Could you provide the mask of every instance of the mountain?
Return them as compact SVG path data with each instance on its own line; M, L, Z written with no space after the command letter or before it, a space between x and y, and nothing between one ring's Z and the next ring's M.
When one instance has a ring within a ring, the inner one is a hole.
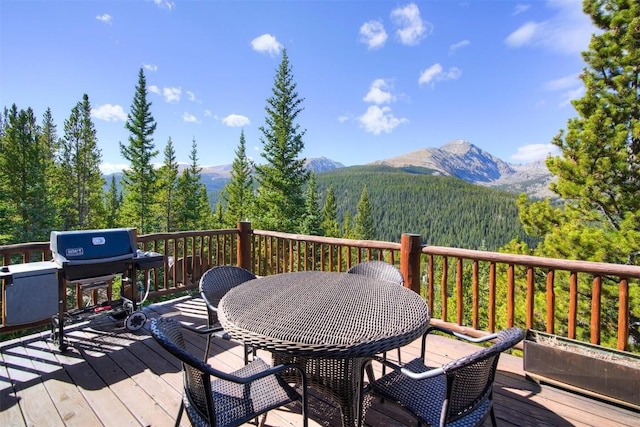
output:
M533 198L558 197L548 189L553 178L543 161L525 164L515 164L507 163L466 141L457 139L437 148L425 148L390 158L371 163L367 166L383 166L408 170L413 169L413 173L453 177L461 179L469 183L506 191L518 194L524 193ZM202 167L201 176L213 203L217 200L219 193L230 178L231 164ZM324 157L306 159L304 167L317 173L321 173L343 168L343 164ZM117 182L121 174L116 174ZM107 183L111 180L107 175Z
M332 160L325 157L306 159L304 167L309 170L313 170L315 173L319 173L329 171L335 169L344 167L343 164Z
M428 169L434 175L449 176L456 177L470 183L496 188L517 193L523 192L532 197L554 197L553 193L548 189L549 184L553 178L543 161L527 164L513 164L507 163L464 140L454 140L438 148L425 148L395 157L374 162L371 165L384 165L398 168L417 167Z

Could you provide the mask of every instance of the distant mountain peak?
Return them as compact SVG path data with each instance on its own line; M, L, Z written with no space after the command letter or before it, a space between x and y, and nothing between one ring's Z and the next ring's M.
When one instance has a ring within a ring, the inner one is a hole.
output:
M306 169L315 171L314 173L324 172L338 168L345 167L342 163L334 161L323 156L324 157L312 158L307 158L304 165Z
M465 140L460 139L456 139L446 144L441 147L441 150L449 152L455 154L459 155L463 155L470 151L473 148L477 148Z

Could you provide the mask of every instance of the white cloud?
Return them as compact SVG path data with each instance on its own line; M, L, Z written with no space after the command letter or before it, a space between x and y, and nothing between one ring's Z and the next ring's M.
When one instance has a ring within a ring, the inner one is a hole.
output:
M195 92L190 91L186 91L187 98L191 101L196 101L196 97L194 93Z
M166 87L164 88L163 89L163 95L165 99L165 101L170 103L177 102L180 100L182 92L181 88L177 87Z
M550 155L555 155L559 152L557 147L552 144L531 144L518 147L517 152L511 156L512 160L524 163L528 163L537 161L542 160L546 158Z
M343 116L339 116L337 120L338 120L339 123L344 123L350 120L352 118L348 115L341 115Z
M530 5L528 4L517 4L515 7L513 14L514 16L524 12L528 10L530 7Z
M91 116L97 119L107 121L127 121L127 115L123 110L122 106L118 105L104 104L91 109Z
M427 84L432 83L430 84L434 85L436 81L455 80L459 79L462 75L462 71L456 67L451 67L446 72L438 62L430 67L421 72L420 76L418 80L419 85Z
M424 37L432 32L433 28L432 24L422 20L418 6L414 3L411 3L403 7L398 7L391 12L391 19L394 24L399 27L396 32L396 34L402 44L409 45L417 45Z
M560 107L564 107L570 105L572 100L578 99L584 96L585 92L585 87L580 87L564 92L561 96L561 101L559 105Z
M382 104L389 103L395 101L395 96L388 90L389 86L387 82L383 79L375 79L372 83L368 92L363 99L366 102L377 104Z
M170 0L153 0L156 5L161 8L166 8L170 10L174 10L172 9L176 6L175 5L174 1Z
M154 93L160 95L161 93L160 89L155 85L151 85L147 87L149 92Z
M107 175L121 172L126 169L130 169L130 166L127 164L116 164L105 162L107 163L101 163L99 167L102 173L102 174Z
M570 105L571 101L579 98L583 96L585 92L582 80L579 78L579 74L576 73L544 83L544 89L548 91L564 91L560 96L560 100L559 107L564 107Z
M158 68L157 65L151 64L144 64L143 62L143 68L149 71L156 72Z
M271 56L275 56L279 54L283 46L279 43L275 37L270 34L264 34L254 38L251 42L252 48L256 51L262 53L266 53Z
M575 1L548 1L547 6L554 11L553 15L547 20L540 22L530 21L524 24L507 36L505 43L508 47L515 48L527 47L540 48L562 54L578 54L588 48L591 36L596 30L589 18L582 10L581 2Z
M185 112L182 117L184 122L193 123L199 123L197 117L187 112Z
M112 23L112 16L106 13L101 15L96 16L96 19L106 24L111 25Z
M204 116L207 117L215 117L211 111L207 109L205 110L204 111Z
M226 117L223 118L222 121L226 126L231 127L241 127L246 126L250 124L250 119L245 116L235 114L231 114Z
M369 49L377 49L383 47L388 37L383 25L380 21L370 20L362 25L359 30L361 42L367 44Z
M451 45L449 48L449 54L453 54L458 50L465 47L470 45L470 41L468 40L463 40L459 42Z
M383 132L386 133L391 133L395 128L401 124L410 122L405 118L399 118L395 117L388 106L380 107L376 105L368 106L366 113L358 118L361 127L362 127L368 132L377 135Z
M536 33L541 33L540 27L545 24L539 24L535 22L531 21L526 23L510 34L505 41L508 46L513 47L520 47L525 46L531 44L534 39L535 41Z

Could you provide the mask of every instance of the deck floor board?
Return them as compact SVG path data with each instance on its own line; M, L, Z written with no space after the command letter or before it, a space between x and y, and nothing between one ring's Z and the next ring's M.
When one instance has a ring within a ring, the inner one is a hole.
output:
M65 331L70 347L63 353L48 340L48 333L36 334L0 343L0 426L34 426L172 426L180 404L182 381L180 363L157 344L149 335L149 324L137 332L128 332L121 323L104 316L83 324L69 326ZM505 353L501 358L494 388L496 410L499 426L640 426L640 412L527 379L522 368L522 359ZM148 317L174 317L193 326L206 326L206 311L200 298L184 297L144 307ZM366 422L370 427L415 425L415 419L393 404L375 399L367 414ZM434 336L427 341L428 363L437 365L473 351L472 345L444 337ZM238 369L243 363L243 346L228 341L214 340L210 353L209 364L224 370ZM310 426L340 426L340 413L330 399L310 389ZM299 404L269 412L266 426L287 427L301 425ZM205 337L187 333L186 339L189 350L202 355L206 344ZM402 349L402 361L407 362L420 355L420 339ZM270 362L269 353L258 351L259 356ZM395 360L397 353L393 351L387 355ZM184 416L181 425L189 425ZM374 365L377 376L381 367Z

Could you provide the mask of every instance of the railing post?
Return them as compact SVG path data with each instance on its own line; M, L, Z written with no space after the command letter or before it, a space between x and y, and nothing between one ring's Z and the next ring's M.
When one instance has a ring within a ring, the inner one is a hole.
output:
M252 270L251 247L251 222L239 221L237 224L238 231L237 244L237 265L250 271Z
M405 286L420 294L420 266L421 244L421 236L418 234L410 234L406 233L401 236L401 251L400 267L405 280Z

